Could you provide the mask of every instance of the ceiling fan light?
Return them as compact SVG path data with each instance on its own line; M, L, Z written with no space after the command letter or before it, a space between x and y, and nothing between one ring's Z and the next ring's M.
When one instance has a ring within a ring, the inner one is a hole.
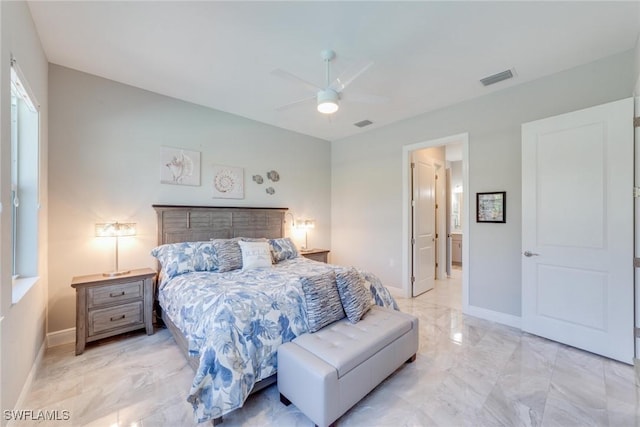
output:
M318 92L317 97L317 109L320 113L327 114L332 114L336 112L339 108L338 102L339 96L337 92L331 89L327 89Z
M318 104L317 109L320 113L327 114L332 114L336 112L339 108L338 104L330 101L329 102L325 102Z

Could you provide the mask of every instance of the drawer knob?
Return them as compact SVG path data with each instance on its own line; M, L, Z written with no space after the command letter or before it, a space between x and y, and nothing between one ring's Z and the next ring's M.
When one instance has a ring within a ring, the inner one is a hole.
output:
M125 295L125 293L126 292L122 291L119 293L110 293L110 297L117 297Z
M120 320L125 318L125 317L124 313L123 315L111 317L110 320L111 321L115 321Z

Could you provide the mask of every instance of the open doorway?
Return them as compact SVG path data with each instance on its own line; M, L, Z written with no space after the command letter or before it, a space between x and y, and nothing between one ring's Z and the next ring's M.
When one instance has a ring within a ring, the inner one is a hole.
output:
M468 264L468 244L469 210L468 172L468 134L461 134L410 145L403 147L403 172L404 176L403 193L403 266L403 289L406 297L415 296L425 291L424 281L426 269L436 284L453 278L457 279L461 288L462 302L458 296L457 304L464 309L468 306L468 269L463 268ZM428 203L421 203L420 192L424 195L435 194L434 212ZM435 173L434 185L430 185L430 179L420 178L417 169L421 169L422 174ZM433 248L429 249L424 238L432 239ZM433 236L420 232L433 229ZM416 184L416 179L421 179L422 183ZM434 287L427 286L426 292ZM420 161L423 165L417 166Z
M411 262L411 295L415 297L434 288L436 280L444 278L447 270L447 263L450 258L447 252L446 202L447 198L445 189L446 173L445 146L418 149L411 152L410 197L410 204L411 218L410 224Z

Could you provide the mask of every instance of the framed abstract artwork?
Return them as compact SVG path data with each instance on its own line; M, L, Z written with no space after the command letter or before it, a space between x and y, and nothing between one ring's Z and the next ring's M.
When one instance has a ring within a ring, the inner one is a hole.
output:
M496 192L476 193L477 210L477 216L476 221L483 223L506 223L506 192L502 191L503 192Z
M179 148L161 147L161 183L168 184L200 186L200 152L181 149Z
M213 165L213 198L244 199L244 168L219 165Z

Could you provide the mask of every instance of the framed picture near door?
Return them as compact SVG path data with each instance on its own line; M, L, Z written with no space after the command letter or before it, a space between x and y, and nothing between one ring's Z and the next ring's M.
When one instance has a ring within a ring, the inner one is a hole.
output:
M476 222L483 223L506 223L506 192L502 191L503 192L495 192L477 193L476 197L477 213Z

